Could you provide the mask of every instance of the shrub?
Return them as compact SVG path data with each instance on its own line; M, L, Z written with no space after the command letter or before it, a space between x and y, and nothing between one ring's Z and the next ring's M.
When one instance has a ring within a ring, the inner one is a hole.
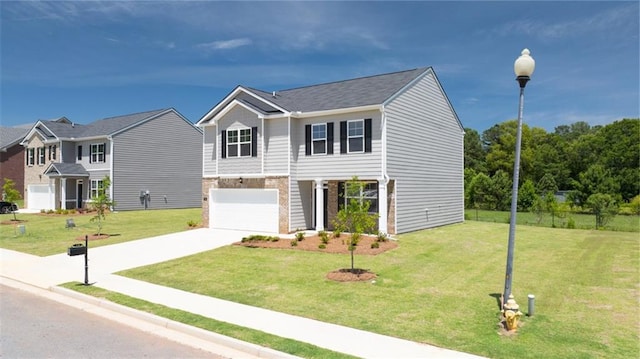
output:
M379 243L380 242L376 241L371 243L371 247L372 249L379 248Z
M255 235L251 235L247 237L243 237L241 241L243 243L247 242L262 241L268 241L275 242L279 240L279 237L275 236Z
M318 245L319 250L320 249L324 249L326 248L326 244L322 243Z
M305 233L303 232L297 232L295 235L296 240L298 241L302 241L304 239L305 235Z
M298 245L298 241L297 239L293 239L291 242L291 246L295 247L296 246Z
M341 230L339 228L335 228L332 234L334 238L339 238L341 235Z
M575 220L571 217L570 216L567 222L567 228L570 229L575 229L576 227Z
M325 231L320 231L319 234L322 244L328 244L329 240L328 233Z
M377 242L384 242L388 241L388 235L385 233L378 231L377 238Z
M192 228L197 227L198 224L199 223L193 220L189 220L187 223L188 227Z
M40 212L41 214L45 214L47 212L43 209L41 209Z

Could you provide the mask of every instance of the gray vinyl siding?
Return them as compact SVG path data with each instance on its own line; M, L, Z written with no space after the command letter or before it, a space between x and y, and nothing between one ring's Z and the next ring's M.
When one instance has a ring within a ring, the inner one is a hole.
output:
M150 191L150 209L187 208L201 206L202 158L196 154L202 153L202 133L191 124L174 112L169 112L131 128L113 137L114 145L112 185L117 210L145 209L140 200L140 190Z
M222 176L227 175L236 175L243 174L247 175L254 174L262 174L262 162L261 158L262 154L261 143L263 135L262 126L262 120L254 113L241 106L236 106L221 118L218 122L217 142L219 150L222 143L222 131L246 128L258 127L258 140L257 149L258 153L256 157L244 157L220 158L218 165L218 175Z
M433 74L429 73L386 106L387 126L387 165L389 177L396 180L396 231L400 233L460 222L464 220L463 169L463 131L450 107Z
M360 178L377 179L382 177L381 162L381 111L369 111L367 112L351 113L339 115L300 119L293 120L296 126L292 126L292 137L296 139L294 146L294 161L297 160L296 179L301 180L313 180L318 178L327 179L349 179L356 175ZM372 153L340 153L340 121L366 119L372 118ZM333 154L305 156L305 125L334 122Z
M309 229L313 227L312 198L313 182L309 181L291 181L291 188L290 203L291 213L290 228L291 230L302 229Z
M288 146L288 140L289 136L288 131L288 118L282 118L278 119L269 119L265 120L264 141L264 172L267 174L287 174L288 172L289 151Z
M75 142L63 141L61 147L61 157L63 157L56 162L71 163L75 163L76 161L76 153L77 149L76 144Z
M216 174L217 148L216 144L217 137L216 130L216 126L208 126L203 129L204 133L203 154L203 176L215 176Z
M82 146L82 158L79 162L76 157L73 162L81 164L87 171L109 169L111 165L111 150L110 141L106 138L83 141L79 141L75 143L76 149L73 153L75 154L77 150L78 146ZM104 162L90 162L90 156L91 154L90 149L92 144L100 144L105 143L105 158Z

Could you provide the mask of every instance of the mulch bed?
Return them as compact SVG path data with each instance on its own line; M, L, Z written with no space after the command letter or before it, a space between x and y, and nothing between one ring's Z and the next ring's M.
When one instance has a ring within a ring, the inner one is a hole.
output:
M316 235L306 237L302 240L298 242L296 246L291 245L292 239L287 239L281 238L277 241L261 241L237 242L233 245L243 246L253 248L268 248L311 251L340 254L350 254L346 242L349 238L349 235L344 234L340 237L336 238L331 237L325 248L318 248L321 243L320 237ZM365 281L370 281L376 279L376 274L365 269L356 268L352 272L350 268L343 268L328 273L326 277L331 280L342 282ZM376 255L398 247L397 241L388 240L383 242L378 242L379 248L371 248L371 244L377 241L377 237L371 236L362 236L353 253L357 255Z
M22 220L18 219L16 220L10 219L12 220L8 220L2 221L1 220L0 225L17 225L19 224L29 222L26 220Z
M106 239L110 237L110 235L108 234L99 234L101 235L95 234L88 235L88 241L97 240ZM85 241L85 235L77 237L76 236L76 240L81 241Z

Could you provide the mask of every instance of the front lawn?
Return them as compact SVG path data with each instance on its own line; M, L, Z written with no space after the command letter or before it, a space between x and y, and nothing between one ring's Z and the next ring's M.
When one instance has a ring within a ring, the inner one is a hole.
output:
M621 358L636 357L640 348L639 270L640 239L636 233L556 229L522 226L517 228L513 291L523 312L527 312L527 293L536 295L536 316L524 318L518 336L498 336L499 309L497 296L503 291L508 224L471 222L402 235L397 249L375 256L356 256L355 267L368 269L378 274L376 282L339 283L325 279L328 272L349 266L349 256L324 253L231 246L155 265L125 271L120 274L146 281L242 303L495 358Z
M0 225L0 247L41 256L51 255L66 252L68 247L78 242L77 238L97 232L97 223L89 221L96 213L87 214L15 214L19 222ZM110 234L110 238L91 241L90 246L95 247L187 230L189 221L200 222L201 214L201 208L190 208L192 209L127 211L108 213L103 223L102 233ZM4 214L0 218L3 223L11 222L14 214ZM72 219L76 226L72 228L65 228L67 219ZM24 226L24 235L20 231L19 224Z

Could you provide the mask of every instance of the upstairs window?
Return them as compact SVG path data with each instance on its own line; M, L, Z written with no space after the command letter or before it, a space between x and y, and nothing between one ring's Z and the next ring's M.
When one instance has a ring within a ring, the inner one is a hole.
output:
M101 163L105 162L105 143L101 143L97 144L91 144L90 149L90 162L93 163Z
M354 121L347 121L347 133L348 153L363 152L364 150L364 120L356 120Z
M326 154L327 150L327 128L326 124L312 124L312 154Z
M222 158L233 157L257 157L257 127L250 128L231 130L222 131Z
M35 148L28 148L26 152L26 162L27 166L33 166L35 163Z
M344 154L351 153L367 153L372 152L372 119L360 119L358 120L344 121L340 122L340 153Z
M49 155L48 159L51 161L55 161L56 160L57 152L57 145L50 145L49 148Z
M38 150L37 157L37 161L38 165L44 165L46 161L45 151L45 147L40 147L36 150Z
M334 122L327 122L329 123L310 124L305 125L305 155L309 156L312 155L329 154L329 155L333 154L334 128Z

